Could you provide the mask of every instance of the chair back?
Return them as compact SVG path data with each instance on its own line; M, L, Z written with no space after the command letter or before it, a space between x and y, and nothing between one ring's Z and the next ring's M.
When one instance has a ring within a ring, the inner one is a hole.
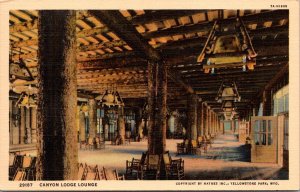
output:
M145 162L147 157L147 152L144 153L143 151L141 159L141 163L142 165L146 163Z
M13 181L24 181L26 176L26 174L25 170L18 169L13 179Z
M159 169L160 165L160 156L158 155L150 155L149 153L148 158L148 168L151 169Z
M165 165L170 165L171 163L171 158L169 152L170 151L166 151L163 155L163 160Z
M78 180L84 180L85 178L86 168L86 164L84 165L81 163L80 163L78 171Z
M196 148L197 146L197 141L196 140L192 140L191 143L193 148Z
M94 138L90 137L88 139L88 143L89 145L93 145L94 143Z
M203 136L199 136L198 139L199 144L200 143L203 142Z
M30 168L31 166L32 161L32 157L28 156L23 156L22 164L22 168Z
M15 163L16 156L12 153L10 153L9 156L9 166L13 166Z
M118 180L118 175L117 171L112 169L108 169L104 167L103 166L103 171L105 179L108 180Z
M95 168L88 166L87 171L85 176L85 180L100 180L98 168L98 166L93 167Z

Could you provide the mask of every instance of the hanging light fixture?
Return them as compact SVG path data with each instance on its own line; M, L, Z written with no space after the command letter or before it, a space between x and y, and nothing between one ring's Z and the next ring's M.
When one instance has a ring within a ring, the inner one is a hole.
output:
M230 100L232 100L236 102L241 100L241 98L237 89L235 82L227 83L222 82L217 94L217 97L214 99L220 103L223 101Z
M109 89L107 88L104 93L100 99L99 103L97 103L101 106L115 107L123 107L124 105L123 99L121 97L116 88ZM97 96L96 100L98 98Z
M204 72L214 74L217 68L242 67L242 71L246 71L246 65L249 70L253 70L256 63L255 59L257 55L253 47L250 37L246 28L241 18L237 18L236 22L226 23L216 20L210 32L207 40L199 56L198 57L197 61L203 65Z
M26 94L22 93L19 98L17 102L16 101L16 106L20 107L19 108L23 106L25 106L27 108L33 107L37 108L36 100L35 100L33 95Z

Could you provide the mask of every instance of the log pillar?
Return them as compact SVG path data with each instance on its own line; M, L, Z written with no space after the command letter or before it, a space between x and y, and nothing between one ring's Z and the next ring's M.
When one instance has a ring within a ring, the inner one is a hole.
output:
M125 125L124 112L124 108L122 107L119 108L118 123L118 134L120 139L120 143L118 144L124 144L125 142Z
M26 143L30 144L31 142L31 133L32 135L31 130L31 113L30 115L31 111L31 108L25 108L25 110L26 118L25 116L26 121L25 119L26 131Z
M165 151L166 145L166 140L167 118L167 68L166 63L163 62L159 63L148 63L148 103L149 117L148 128L149 132L148 133L149 137L148 142L148 150L149 154L161 154Z
M97 117L96 100L94 99L89 99L89 109L88 113L89 117L89 137L91 138L95 138L97 134Z
M197 138L202 135L202 120L203 122L202 115L202 102L198 102L197 107Z
M187 105L187 138L189 141L198 139L197 138L197 107L198 99L197 95L193 94L189 94L188 96Z
M34 106L32 109L31 107L31 127L32 143L36 143L37 141L36 128L37 130L37 110Z
M76 62L76 11L67 10L44 10L39 12L38 29L39 33L38 40L38 60L38 85L39 89L37 115L38 122L37 127L37 137L38 141L37 148L37 180L77 180L78 164L77 132L76 121L77 99Z
M204 135L208 135L208 110L207 105L204 105Z
M265 116L270 116L272 114L271 107L272 103L270 102L272 102L272 98L270 97L272 97L271 92L270 90L264 90L263 95L263 111L262 115Z
M79 130L80 140L81 142L85 142L86 140L86 132L85 117L85 113L82 111L80 111L79 114Z
M20 113L20 123L19 136L19 140L20 144L24 144L25 142L25 135L26 127L25 123L26 121L25 114L26 116L25 111L25 107L23 106L21 106Z
M211 111L209 107L207 108L208 112L208 134L211 134Z

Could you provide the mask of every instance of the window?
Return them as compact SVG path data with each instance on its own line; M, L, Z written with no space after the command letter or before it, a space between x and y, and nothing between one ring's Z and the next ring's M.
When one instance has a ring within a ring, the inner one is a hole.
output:
M272 121L270 120L256 120L254 124L254 141L256 145L272 145L273 143L273 136Z
M277 115L278 113L287 112L289 111L289 94L288 85L285 86L279 90L273 95L273 99L274 105L273 115Z

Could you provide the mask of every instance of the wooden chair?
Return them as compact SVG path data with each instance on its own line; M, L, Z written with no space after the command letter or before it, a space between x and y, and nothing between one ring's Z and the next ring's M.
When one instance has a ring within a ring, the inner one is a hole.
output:
M22 156L13 154L14 153L10 153L9 156L9 180L12 180L15 174L18 167L20 167L22 159Z
M169 151L166 151L163 155L163 160L165 165L166 173L166 179L174 179L178 180L183 178L184 174L183 167L181 169L180 164L181 166L180 162L182 161L181 157L180 159L172 159L169 153ZM183 173L183 177L182 175Z
M177 155L184 154L185 152L185 147L184 143L177 143Z
M96 137L95 142L96 140L96 148L99 149L104 149L105 147L105 142L102 138Z
M146 153L143 153L141 159L137 159L133 158L131 159L133 160L129 161L127 159L126 164L126 179L142 179L142 170L146 160L147 155L147 151Z
M95 149L95 139L91 137L89 137L88 140L88 149L93 149L91 150Z
M23 181L27 179L25 179L26 177L26 171L20 168L18 168L13 178L13 181Z
M85 151L88 147L88 145L86 141L80 141L80 149L85 149Z
M108 169L104 167L103 166L103 170L102 172L104 176L105 180L125 180L124 175L120 176L119 175L116 169Z
M100 176L97 164L95 167L92 167L88 166L86 170L87 170L85 176L84 180L100 180Z
M198 139L198 145L201 149L202 147L204 151L204 153L207 153L207 144L205 140L204 136L199 136Z
M119 135L118 137L117 135L116 137L112 139L111 144L112 145L119 145L120 141Z
M85 180L85 178L87 171L87 166L85 163L84 165L81 163L80 162L78 169L78 180Z
M33 180L37 179L35 177L35 171L36 157L26 156L22 156L22 158L20 166L18 167L19 171L24 171L26 176L25 180Z
M204 136L205 138L206 144L210 146L211 149L212 146L212 140L210 136L211 135L206 135Z
M142 175L143 179L150 180L155 180L159 179L160 174L161 156L162 155L152 155L148 154L146 163L143 167L142 171Z
M169 153L169 151L166 151L163 155L163 160L165 165L166 171L166 179L171 179L180 180L184 178L184 162L181 158L179 159L172 159Z
M192 154L201 155L201 150L197 142L197 140L192 140L191 143L190 150Z

